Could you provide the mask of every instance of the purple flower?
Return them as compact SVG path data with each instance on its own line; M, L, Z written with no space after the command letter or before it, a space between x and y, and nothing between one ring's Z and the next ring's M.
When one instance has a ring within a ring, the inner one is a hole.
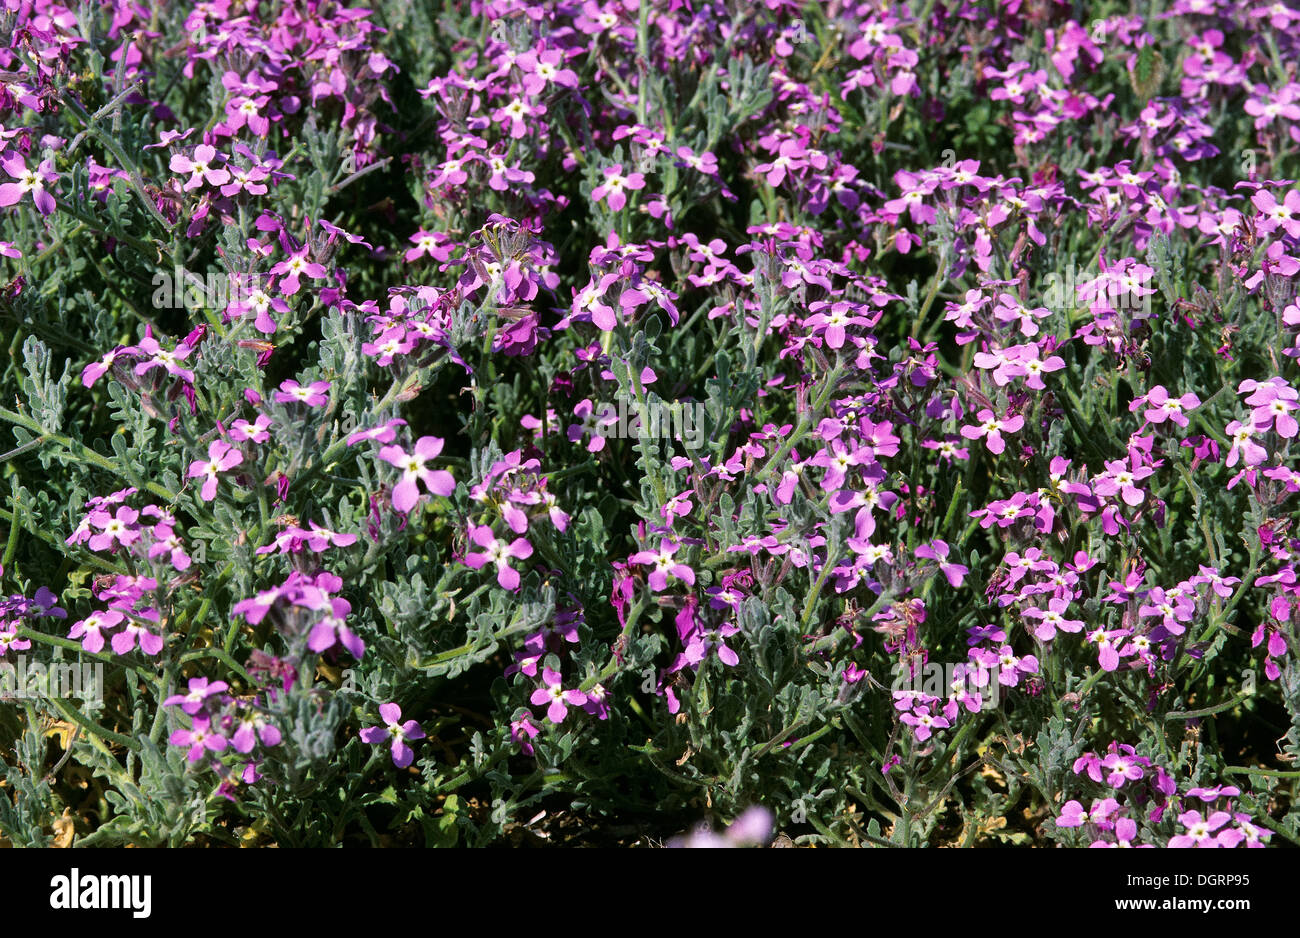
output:
M344 619L351 611L351 603L340 597L336 597L331 600L329 613L311 628L308 638L308 647L312 652L320 653L341 643L358 661L362 659L365 649L365 643L346 626Z
M265 746L276 746L282 741L282 735L279 729L267 722L263 714L254 706L248 706L244 715L238 720L237 728L231 737L231 742L235 750L242 754L250 753L258 740Z
M96 654L104 648L104 640L103 631L118 626L125 618L124 614L118 610L111 609L101 612L93 612L84 619L75 623L69 631L68 639L81 639L83 650Z
M1156 385L1146 396L1147 408L1144 412L1144 419L1153 424L1160 424L1168 420L1184 428L1190 425L1185 413L1200 406L1201 402L1195 393L1187 392L1180 398L1171 398L1164 386ZM1135 401L1135 405L1140 403Z
M218 474L229 470L243 461L243 453L223 440L214 440L209 444L207 461L197 460L192 462L187 473L188 478L205 478L200 493L202 501L212 501L216 494Z
M1023 616L1041 620L1034 631L1035 636L1043 641L1053 640L1058 629L1075 634L1083 629L1083 621L1067 619L1063 616L1070 603L1066 598L1054 598L1049 600L1048 609L1031 608L1024 611Z
M279 389L274 394L275 401L282 403L299 402L311 407L317 407L325 405L328 401L328 392L331 386L330 382L324 381L317 381L307 386L300 385L297 381L290 379L282 382Z
M540 731L531 721L531 715L525 714L518 719L511 722L511 740L520 746L521 751L528 755L534 755L534 749L530 741L537 736Z
M1239 830L1231 829L1215 835L1233 816L1227 811L1214 812L1207 819L1198 811L1192 810L1179 815L1178 819L1185 829L1185 833L1172 837L1167 845L1171 848L1208 848L1235 847L1245 835Z
M604 180L602 184L594 188L591 195L594 201L606 200L610 208L617 213L627 204L627 190L639 190L645 188L645 179L643 174L634 172L624 176L622 164L616 164L603 170Z
M939 563L940 570L953 588L962 586L965 576L969 574L969 569L961 564L947 562L947 558L950 552L950 546L943 540L936 540L928 544L924 544L914 550L914 555L921 558L932 559Z
M190 762L198 761L207 751L219 752L227 748L228 741L219 731L212 728L210 718L197 716L193 719L191 730L177 729L171 735L169 740L172 745L189 747L188 758Z
M724 665L735 666L740 662L736 652L725 644L725 639L740 632L739 628L732 624L724 624L715 628L696 631L683 653L687 664L694 666L701 662L712 652L716 652L718 658Z
M230 182L230 173L226 170L213 166L219 156L214 147L204 144L196 147L192 159L180 154L173 154L168 167L175 173L189 173L190 177L183 186L186 192L200 187L205 183L212 186L222 186Z
M654 567L648 577L650 588L657 592L666 590L668 586L668 579L670 575L690 585L695 583L694 571L688 566L675 560L674 556L680 546L678 542L662 539L658 551L644 550L630 556L630 562L640 564L650 565Z
M81 377L82 382L85 387L89 388L102 377L107 374L118 357L125 355L138 354L138 348L119 345L96 361L86 366L83 370Z
M544 686L536 688L530 698L530 702L534 705L548 704L547 717L552 724L560 723L568 716L567 704L581 706L587 703L588 696L579 689L564 690L560 673L549 668L543 668L543 678Z
M425 737L425 733L414 719L401 724L401 708L394 701L380 705L379 711L381 719L385 721L386 726L373 726L362 729L359 735L363 742L370 744L378 744L392 738L391 752L394 765L399 768L405 768L412 764L414 753L405 740L418 740Z
M1149 764L1149 760L1137 756L1115 753L1111 753L1101 760L1101 767L1109 771L1106 777L1107 784L1114 788L1122 787L1127 781L1135 781L1144 777L1143 763Z
M402 478L394 488L392 498L393 507L399 512L407 513L415 506L419 497L417 481L421 481L433 495L449 496L455 489L455 481L449 471L428 469L424 463L437 457L443 449L444 440L430 436L423 436L416 442L413 453L408 453L399 446L384 446L379 452L379 458L403 470Z
M533 547L525 537L519 537L508 543L496 537L491 526L471 526L470 535L472 542L485 550L467 553L464 562L473 569L479 569L490 563L496 565L498 582L504 588L512 591L518 588L520 583L520 574L509 565L510 558L526 559L532 555Z
M988 450L995 455L1002 453L1006 447L1001 432L1018 432L1024 426L1024 418L1018 415L1004 420L997 418L991 410L985 409L979 412L977 416L981 423L977 425L963 425L959 432L964 438L974 440L983 437Z
M207 698L226 691L228 687L227 683L222 681L210 682L207 677L198 677L188 679L188 693L171 695L163 701L163 706L173 706L180 705L183 711L191 716L196 715L206 706Z
M0 206L9 206L15 204L30 191L37 210L43 215L49 215L55 210L56 204L55 199L46 191L45 186L57 181L58 177L54 171L52 161L48 159L40 163L36 171L29 170L21 155L13 152L0 162L0 167L18 182L0 184Z

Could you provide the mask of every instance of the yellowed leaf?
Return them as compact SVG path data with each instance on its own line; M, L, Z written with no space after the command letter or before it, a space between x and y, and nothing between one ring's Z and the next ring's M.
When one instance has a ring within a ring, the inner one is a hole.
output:
M54 721L44 730L44 735L48 737L56 737L64 750L68 750L70 737L76 730L75 724L65 721Z
M51 845L56 848L71 848L75 833L75 820L70 807L65 807L62 816L53 821L54 839Z

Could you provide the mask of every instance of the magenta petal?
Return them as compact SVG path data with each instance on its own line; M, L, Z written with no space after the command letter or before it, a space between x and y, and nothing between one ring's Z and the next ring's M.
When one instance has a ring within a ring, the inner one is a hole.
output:
M336 629L327 621L323 621L316 624L309 633L308 646L311 651L319 653L333 646L336 641Z
M405 513L409 512L417 502L419 495L414 477L405 476L394 488L392 495L392 505L398 512Z
M429 489L433 494L441 496L450 496L455 489L455 481L450 472L443 470L437 470L426 473L425 481Z
M394 765L399 768L406 768L413 762L413 750L399 739L395 739L391 749Z

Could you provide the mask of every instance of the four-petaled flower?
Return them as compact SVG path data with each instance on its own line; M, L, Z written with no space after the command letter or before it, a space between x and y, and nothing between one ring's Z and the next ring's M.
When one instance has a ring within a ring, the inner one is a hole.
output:
M411 454L396 445L385 446L379 450L379 458L402 470L402 478L393 489L392 504L397 511L407 513L414 507L420 497L417 482L423 482L428 491L435 495L448 496L455 490L455 483L451 473L445 470L435 470L427 468L426 463L440 455L444 445L444 440L429 435L418 439Z
M983 437L988 450L995 455L1002 453L1006 447L1001 432L1015 433L1024 426L1024 418L1018 415L1005 419L999 419L991 410L983 409L977 415L979 425L963 425L959 430L963 437L973 440Z
M207 460L197 460L192 462L188 471L188 478L204 478L200 494L203 501L212 501L216 494L218 474L229 470L243 461L243 453L223 440L214 440L209 444Z
M225 692L229 688L225 681L211 681L206 677L189 678L187 692L183 694L173 694L163 701L164 706L180 706L183 711L191 716L199 714L205 707L209 697Z
M228 740L217 730L213 729L211 719L205 716L197 716L193 718L191 729L187 730L182 728L174 731L169 738L170 744L178 746L189 746L188 761L195 762L204 756L205 752L219 752L227 748Z
M379 710L380 716L386 725L366 727L358 733L362 741L369 744L380 744L392 738L391 749L392 761L397 768L406 768L412 764L414 753L406 740L418 740L425 737L425 733L414 718L401 723L402 710L396 702L391 702L380 705Z
M0 167L18 182L0 184L0 206L14 205L25 195L30 192L37 210L43 215L50 215L56 209L56 202L53 196L45 190L46 185L57 181L58 177L53 168L53 161L48 159L41 162L36 171L28 169L23 158L16 153L11 153L0 162Z
M568 711L567 705L583 706L588 700L587 694L578 689L564 690L560 673L549 668L543 668L543 686L536 688L530 698L532 705L548 705L547 717L550 722L556 724L560 723L566 718Z
M630 559L632 563L651 565L654 569L649 573L648 580L651 589L657 592L666 590L669 575L681 580L689 585L695 584L695 575L691 567L675 559L675 555L681 544L667 539L662 539L658 551L644 550L632 555Z
M619 211L627 204L627 190L639 190L645 188L645 179L643 173L633 172L624 176L622 164L616 164L603 170L604 182L592 190L592 198L596 201L606 200L612 210Z
M225 169L213 166L219 155L213 146L205 144L196 147L192 159L181 154L173 154L168 167L174 172L191 174L183 187L186 192L202 186L205 182L212 186L223 186L230 182L230 173Z
M317 407L325 405L328 401L328 392L331 386L330 382L320 380L305 386L299 384L296 380L289 379L282 382L279 389L274 394L275 401L282 403L299 402L311 407Z
M513 591L520 586L520 574L508 564L511 558L526 559L532 555L533 547L525 537L519 537L508 543L502 539L498 539L489 525L472 526L470 534L471 540L484 550L467 553L465 557L466 564L474 569L478 569L490 563L496 565L498 582L501 587Z

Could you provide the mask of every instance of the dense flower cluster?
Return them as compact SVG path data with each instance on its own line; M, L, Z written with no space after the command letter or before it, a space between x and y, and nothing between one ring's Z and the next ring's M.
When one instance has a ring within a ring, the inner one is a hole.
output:
M104 0L72 7L35 0L0 9L0 309L14 363L4 374L0 419L13 428L0 557L18 592L0 602L0 655L106 665L111 705L76 722L92 737L72 750L130 819L97 821L101 842L185 842L195 835L310 844L385 837L493 841L549 794L603 815L652 796L679 813L704 805L735 823L720 835L698 827L683 845L767 843L779 827L812 842L933 844L954 798L971 837L1098 846L1254 846L1300 839L1293 766L1300 753L1300 542L1295 527L1300 361L1300 92L1294 10L1240 0L1177 0L1160 12L1105 13L1085 23L1068 3L709 2L468 0L446 4L213 1L175 9ZM1012 775L1045 821L995 825ZM163 798L210 805L194 822L130 803ZM1252 731L1289 720L1275 753ZM492 793L468 808L454 792L472 784Z

